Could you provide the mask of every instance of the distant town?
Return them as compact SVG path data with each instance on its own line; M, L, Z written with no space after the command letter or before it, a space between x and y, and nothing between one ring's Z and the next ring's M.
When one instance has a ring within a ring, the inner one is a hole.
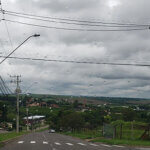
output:
M70 96L48 95L26 94L28 95L21 95L20 102L20 125L19 130L21 131L26 130L30 131L39 129L45 126L48 126L48 128L56 130L58 132L65 132L63 133L72 132L84 132L87 130L93 131L97 130L99 134L98 137L104 136L113 138L126 139L127 133L123 130L128 130L128 138L134 138L149 139L149 129L150 115L149 111L150 107L150 100L142 99L123 98L99 97L86 97ZM0 127L1 131L6 132L15 130L16 126L16 121L15 119L16 115L16 111L15 107L16 103L16 99L14 95L4 96L1 95L0 98ZM108 125L112 127L111 131L105 130ZM132 133L136 132L136 134Z

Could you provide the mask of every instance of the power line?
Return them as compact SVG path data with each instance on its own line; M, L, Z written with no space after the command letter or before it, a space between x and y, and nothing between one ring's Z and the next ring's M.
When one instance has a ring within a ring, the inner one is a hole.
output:
M0 79L4 87L6 92L8 93L6 94L12 94L12 92L8 87L2 77L0 75Z
M7 86L5 82L1 76L0 77L0 91L1 91L3 95L7 95L12 94L12 92Z
M6 21L4 22L5 24L8 36L11 46L11 47L13 50L13 46L12 42L9 31ZM5 19L5 18L4 17L4 19Z
M101 65L105 65L120 66L133 66L146 67L150 67L150 64L134 63L115 63L111 62L109 63L103 62L99 62L85 61L81 61L67 60L51 59L37 58L21 57L8 57L8 59L13 59L24 60L37 61L52 62L67 63L83 64L92 64ZM4 58L7 56L0 56L0 58Z
M94 24L92 23L103 24L110 24L124 26L124 25L127 26L125 25L132 26L150 26L150 24L144 24L130 23L125 23L111 22L96 21L83 20L75 19L64 18L56 17L50 17L44 16L36 15L25 13L16 12L12 11L4 10L4 12L8 13L17 14L29 16L37 17L41 18L45 18L57 20L61 20L73 22L77 22L88 23Z
M123 29L88 29L74 28L68 28L62 27L50 26L42 25L29 23L18 21L6 19L4 20L10 22L15 23L22 24L30 26L38 27L52 29L62 30L75 31L82 31L97 32L103 31L106 32L121 31L136 31L145 30L149 30L149 27L137 28Z
M16 14L13 14L5 12L6 16L7 15L18 17L29 19L41 21L55 23L67 24L72 25L88 26L90 26L94 27L92 26L97 27L118 27L116 28L121 27L121 28L124 27L122 28L128 27L132 27L130 28L137 27L149 27L150 25L133 25L135 26L131 25L133 26L129 25L115 25L101 24L95 24L81 23L70 22L60 21L51 20L38 18L33 17L29 16L25 16Z
M12 49L13 49L13 45L12 42L9 31L6 21L4 21L4 22L6 29L7 33L10 43ZM5 15L3 14L5 14L3 10L2 3L2 1L0 0L0 5L2 13L3 19L1 20L5 20Z
M4 46L0 38L0 44L3 50L6 51Z

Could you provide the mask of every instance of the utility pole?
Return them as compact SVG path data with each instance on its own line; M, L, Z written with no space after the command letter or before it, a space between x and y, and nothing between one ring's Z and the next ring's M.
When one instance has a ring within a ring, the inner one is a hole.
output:
M16 105L16 132L19 133L19 98L21 91L19 84L21 81L19 78L22 76L17 76L19 75L15 76L10 76L17 79L15 79L10 82L16 83L16 90L15 91L17 100Z
M29 131L29 122L28 118L29 110L27 106L26 111L26 116L27 114L26 121L27 127L27 131Z
M28 102L26 100L26 117L27 115L26 119L27 131L29 131L29 118L28 120L29 113Z

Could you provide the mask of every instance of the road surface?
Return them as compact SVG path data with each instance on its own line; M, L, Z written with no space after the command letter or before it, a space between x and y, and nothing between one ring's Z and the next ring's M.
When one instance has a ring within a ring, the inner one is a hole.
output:
M83 140L80 140L80 139L68 136L55 133L48 133L48 131L43 131L45 132L38 132L25 135L7 144L2 148L0 150L135 150L135 148L131 148L122 146L102 144L100 143L95 143L87 142Z

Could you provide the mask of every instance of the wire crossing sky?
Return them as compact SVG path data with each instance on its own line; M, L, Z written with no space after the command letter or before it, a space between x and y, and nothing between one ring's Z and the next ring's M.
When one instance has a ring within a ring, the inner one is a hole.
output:
M32 18L35 19L40 18L44 18L56 20L63 20L71 22L75 22L90 23L88 24L82 24L85 25L92 25L93 23L93 26L100 26L100 24L108 25L111 24L110 27L128 27L143 26L150 26L150 24L143 24L129 23L125 23L109 22L96 21L80 20L74 19L62 18L50 17L44 16L40 16L31 14L23 13L16 12L4 10L1 10L2 13L14 16L24 17L27 16L32 17L30 16L34 17L38 17L36 18ZM60 23L65 23L63 22L57 22ZM81 24L76 24L79 25L83 25ZM113 25L117 25L118 26L113 26ZM96 23L97 25L94 24Z
M15 59L22 60L35 61L39 61L52 62L67 63L83 64L90 64L103 65L122 66L131 66L146 67L150 67L150 64L133 63L121 63L105 62L87 61L83 61L67 60L52 59L36 58L30 58L24 57L26 58L20 57L7 57L8 59ZM5 57L7 56L0 56L0 58L7 58Z
M29 14L15 12L2 10L1 13L3 13L3 14L17 17L24 18L32 20L44 21L45 22L61 24L74 25L86 26L95 27L109 27L110 29L97 29L91 28L93 29L89 29L83 28L85 29L80 28L66 27L48 26L44 25L30 23L13 20L9 20L4 18L1 20L8 21L14 23L16 23L33 26L36 27L48 28L53 29L65 30L76 31L110 31L130 31L141 30L145 30L149 29L149 24L133 24L125 23L125 24L110 22L111 23L103 22L95 22L84 20L77 20L73 19L59 18L50 17L40 16ZM120 28L125 28L123 29L112 29L113 28L117 28L115 27ZM42 18L46 18L46 20L44 19ZM54 20L49 20L52 19ZM60 21L55 21L58 20ZM61 21L62 20L64 21ZM95 24L96 23L98 24Z

